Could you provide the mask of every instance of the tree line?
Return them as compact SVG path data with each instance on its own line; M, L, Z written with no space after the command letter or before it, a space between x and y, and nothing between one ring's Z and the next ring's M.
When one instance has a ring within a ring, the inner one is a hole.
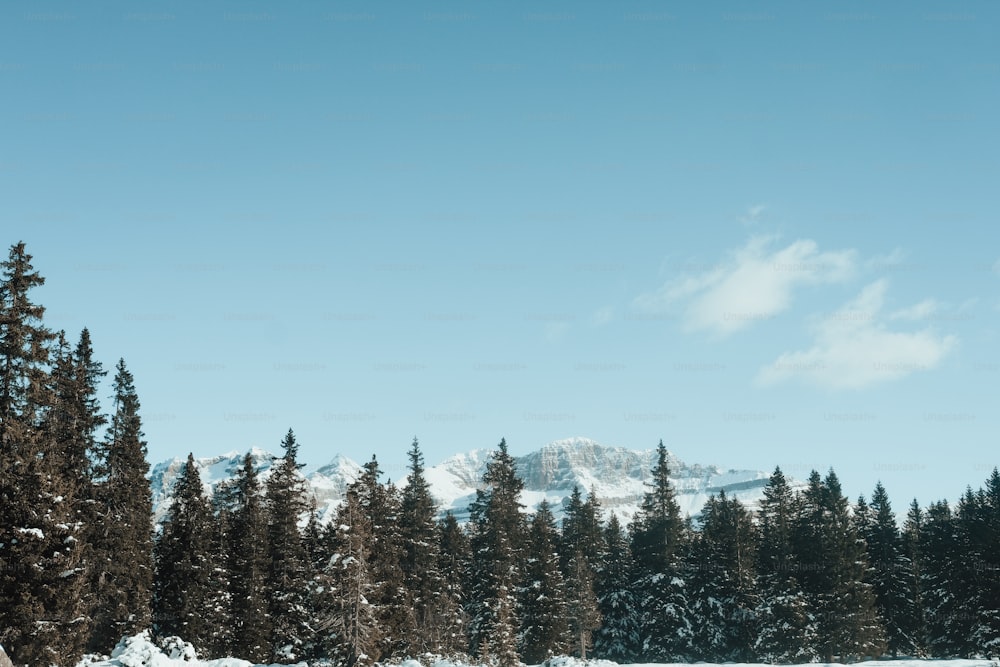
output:
M547 502L529 514L519 500L524 486L503 439L489 461L464 526L450 514L439 520L416 438L404 487L385 482L375 456L364 467L331 521L321 522L310 502L292 430L264 480L248 454L237 474L207 497L192 455L178 476L166 519L155 533L139 399L124 360L116 365L111 411L105 415L96 394L103 372L85 328L75 345L43 326L44 309L30 301L30 291L43 283L22 243L13 246L0 275L0 641L17 665L74 665L85 652L108 653L120 638L148 629L164 643L179 637L194 644L203 657L235 656L258 662L309 660L350 667L425 655L465 656L505 667L564 654L621 662L750 661L789 663L882 656L974 657L1000 655L1000 474L996 469L978 492L969 488L954 508L941 501L922 509L914 500L900 528L883 486L852 504L843 494L835 472L811 474L805 487L796 491L776 468L755 512L722 492L709 499L696 521L680 515L663 442L640 508L628 525L603 511L597 495L574 489L558 522Z

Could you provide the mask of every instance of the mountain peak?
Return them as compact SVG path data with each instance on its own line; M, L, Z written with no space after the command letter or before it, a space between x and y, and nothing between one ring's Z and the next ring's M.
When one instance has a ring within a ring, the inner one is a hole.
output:
M532 452L515 458L517 470L526 485L521 499L528 511L534 511L542 500L547 500L559 519L565 502L576 486L585 494L596 493L606 514L615 513L626 523L632 519L646 492L657 457L656 449L636 450L620 446L606 446L590 438L576 436L553 441ZM714 465L686 464L668 451L668 462L682 515L696 516L710 496L722 490L754 507L762 497L769 474L759 471L724 470ZM477 449L453 455L437 465L426 467L425 473L441 513L452 511L460 521L468 520L468 505L474 500L487 464L495 449ZM360 477L362 469L358 463L338 453L326 464L305 475L322 521L330 520L344 497L348 486ZM174 480L183 468L184 460L176 458L156 465L151 472L156 520L161 520L169 507ZM235 475L242 464L243 453L230 452L219 456L195 459L207 491L211 493L220 482ZM277 456L256 446L249 451L262 478L266 478ZM396 482L406 482L404 473Z

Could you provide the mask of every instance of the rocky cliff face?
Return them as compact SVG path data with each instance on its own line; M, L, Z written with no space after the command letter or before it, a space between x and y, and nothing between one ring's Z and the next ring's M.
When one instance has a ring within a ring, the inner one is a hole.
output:
M533 511L543 499L549 500L558 518L575 485L586 493L593 491L597 494L606 513L614 512L625 522L629 522L640 504L656 460L655 450L638 450L607 446L585 438L570 438L553 442L538 450L517 458L518 471L525 483L522 499L527 511ZM713 465L686 464L670 454L669 463L682 514L697 516L709 496L722 490L754 507L762 497L769 473L745 470L725 470ZM474 499L492 450L481 449L455 455L425 470L431 490L442 512L451 511L462 521L468 518L468 504ZM305 475L321 517L328 520L344 497L347 486L359 477L361 469L356 462L339 455L328 464ZM155 519L161 521L169 506L173 484L184 463L183 459L173 459L156 465L151 472ZM196 460L207 492L211 494L219 483L234 476L241 465L243 453L232 452L218 456ZM249 451L265 480L277 456L260 448ZM396 484L404 484L406 479L397 479Z

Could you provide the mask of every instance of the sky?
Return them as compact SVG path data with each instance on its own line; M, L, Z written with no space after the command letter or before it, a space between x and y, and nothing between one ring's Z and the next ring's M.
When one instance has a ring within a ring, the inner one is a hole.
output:
M769 471L778 465L796 479L833 468L852 500L883 481L897 512L978 488L999 463L997 389L1000 384L1000 149L1000 7L991 2L691 3L689 2L188 2L150 3L8 2L0 6L0 237L8 246L23 239L46 283L33 296L47 308L46 323L75 340L86 326L106 370L123 357L136 378L151 461L261 447L276 451L287 429L294 428L304 461L318 467L340 453L360 461L377 454L388 479L404 478L407 448L417 436L429 464L506 439L514 455L572 435L641 450L664 444L685 462Z

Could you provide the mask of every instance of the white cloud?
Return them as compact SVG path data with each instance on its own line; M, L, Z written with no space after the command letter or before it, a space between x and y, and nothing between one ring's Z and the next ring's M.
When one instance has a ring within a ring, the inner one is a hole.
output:
M879 270L894 269L902 265L908 254L907 252L902 249L897 247L888 253L873 256L865 262L866 268L877 271Z
M936 313L940 307L937 301L933 299L926 299L909 307L898 310L890 314L889 319L894 320L905 320L918 321L927 319Z
M938 334L928 328L918 331L891 331L883 324L881 313L887 288L886 280L879 280L865 287L858 297L819 322L815 329L815 340L812 347L803 351L785 353L758 373L757 383L769 386L796 379L811 385L832 389L860 389L877 384L902 378L912 373L935 368L958 343L957 336ZM892 317L900 313L919 314L928 312L928 300L889 315L888 320L921 319L914 317Z
M740 222L748 225L757 223L760 219L762 215L767 208L767 206L763 204L757 204L748 206L743 215L739 219Z
M689 331L707 331L719 335L728 335L750 326L756 322L772 318L790 307L794 290L804 285L847 281L856 269L856 253L852 250L821 252L813 240L798 240L783 248L775 249L773 237L754 237L715 268L693 275L682 276L668 282L658 291L641 295L634 300L634 306L648 312L662 312L671 310L680 302L684 302L684 328Z

